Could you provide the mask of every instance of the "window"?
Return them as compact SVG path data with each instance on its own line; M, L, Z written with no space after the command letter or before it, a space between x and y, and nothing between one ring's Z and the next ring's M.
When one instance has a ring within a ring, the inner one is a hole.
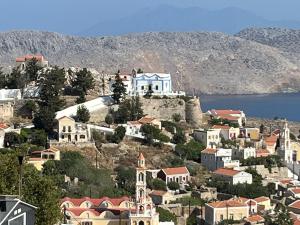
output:
M61 131L66 132L66 128L67 127L63 126L63 130Z
M71 132L71 126L68 126L68 132Z
M144 86L141 86L141 90L144 90Z
M80 225L93 225L93 222L89 221L84 221L80 223L82 224Z
M85 139L85 135L80 135L80 139Z
M220 216L220 217L221 222L224 218L222 213Z
M64 139L64 135L62 135L61 138Z
M234 214L230 214L230 215L229 219L232 220L234 220Z
M156 85L155 88L155 90L158 90L158 85Z

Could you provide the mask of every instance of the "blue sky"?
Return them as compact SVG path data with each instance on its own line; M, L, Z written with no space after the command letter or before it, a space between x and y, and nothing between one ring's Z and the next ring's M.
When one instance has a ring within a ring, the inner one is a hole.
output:
M300 21L300 13L298 12L300 8L300 0L104 0L26 0L1 0L0 5L1 10L0 17L0 31L4 31L18 29L29 29L54 31L63 33L72 34L82 31L99 22L112 19L118 17L120 18L133 13L144 8L151 7L156 7L161 4L169 4L175 6L182 7L195 6L207 9L215 10L227 7L238 7L252 12L267 19L278 20L296 20Z

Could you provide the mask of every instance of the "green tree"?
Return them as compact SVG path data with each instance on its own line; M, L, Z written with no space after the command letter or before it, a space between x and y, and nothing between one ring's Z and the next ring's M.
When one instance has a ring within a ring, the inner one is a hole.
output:
M140 67L139 69L138 67L137 74L139 74L143 73L143 71Z
M36 214L36 224L43 225L52 225L57 223L60 219L61 213L60 214L59 201L60 193L52 180L47 177L42 177L39 173L35 168L30 168L31 171L27 171L24 175L24 181L23 196L23 200L37 207Z
M177 218L175 214L170 212L170 211L167 210L159 207L157 207L157 211L159 214L159 221L164 222L169 222L173 221L176 225L177 223Z
M22 142L21 137L18 133L14 132L7 132L9 133L5 133L4 140L4 146L7 147L15 147L19 146Z
M167 183L169 184L167 185L170 190L177 190L181 187L180 186L177 182L172 181Z
M172 141L173 143L178 144L184 144L186 141L186 137L183 131L180 131L175 134L174 135Z
M32 131L31 138L31 144L35 145L40 146L46 147L47 141L47 135L45 131L43 130L35 129Z
M127 99L120 103L119 106L118 110L114 113L114 118L116 123L125 123L128 121L134 121L139 119L143 117L143 111L139 96L137 96L129 99Z
M145 142L150 145L154 144L154 139L159 139L159 136L161 131L157 128L153 126L148 124L144 124L144 126L143 124L140 130L145 138Z
M115 103L119 104L121 99L121 98L125 98L126 94L126 89L122 80L119 74L119 71L118 71L115 76L115 81L112 85L113 93L112 98L114 99Z
M178 123L182 118L181 114L177 113L176 113L172 115L172 117L175 123L176 121Z
M60 110L65 104L64 100L60 99L66 78L65 77L65 70L58 67L53 68L48 70L41 74L42 80L40 84L40 99L38 102L39 107L38 111L35 115L33 121L35 127L39 129L44 129L48 133L52 133L55 125L55 113Z
M275 214L276 216L274 221L266 220L270 223L267 223L267 225L293 225L293 219L291 218L289 213L286 207L280 203L277 206L276 210L275 208Z
M113 118L111 114L107 114L105 118L105 122L109 125L111 125L113 122Z
M113 135L111 137L111 141L114 143L120 143L123 139L125 136L126 132L126 128L122 126L118 126L115 130Z
M79 104L84 103L86 100L84 92L80 92L78 98L76 99L76 103Z
M184 159L193 160L199 162L201 159L201 151L206 148L205 147L203 144L194 140L192 140L185 144L180 144L176 145L175 150L175 151L180 157Z
M6 83L7 88L12 89L23 89L25 86L27 82L26 78L24 78L24 77L21 73L17 68L13 68L12 71L7 78Z
M90 117L90 114L88 109L83 105L79 106L78 106L77 110L76 117L75 117L77 121L85 123L89 121Z
M135 192L136 173L135 169L130 167L127 167L121 166L116 169L117 175L116 180L119 188L121 188L132 194L136 193Z
M165 191L167 190L166 183L162 180L157 178L152 180L149 183L149 187L153 190L160 190Z
M7 82L6 75L3 71L1 66L0 69L0 89L2 89L6 87L7 86Z
M86 69L88 68L84 68L75 73L75 78L71 83L72 86L75 90L75 92L80 93L84 93L84 95L86 95L88 90L94 88L95 84L95 82L91 72Z
M28 61L27 61L25 70L26 78L30 81L37 81L38 75L39 70L43 69L41 68L43 67L39 66L38 61L36 58L33 58Z

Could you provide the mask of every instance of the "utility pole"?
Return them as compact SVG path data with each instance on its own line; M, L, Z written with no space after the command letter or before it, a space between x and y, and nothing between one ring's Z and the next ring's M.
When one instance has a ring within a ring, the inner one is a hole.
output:
M18 189L19 195L19 199L21 199L22 185L22 168L24 156L23 155L19 155L18 157L19 167L19 191Z

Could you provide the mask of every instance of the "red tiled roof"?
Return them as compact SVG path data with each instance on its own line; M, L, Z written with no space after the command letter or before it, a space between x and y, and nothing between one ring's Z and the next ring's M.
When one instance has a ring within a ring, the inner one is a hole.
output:
M289 207L293 208L300 209L300 200L298 200L294 202L289 205Z
M258 197L254 199L257 203L264 202L264 201L268 201L271 199L265 196L260 196L262 197Z
M229 176L233 176L241 172L242 171L239 171L231 169L224 168L220 168L216 170L212 173L219 175Z
M145 158L141 152L140 151L138 159L140 160L144 160Z
M152 121L156 119L156 118L148 116L145 116L140 119L138 121L143 124L148 124L152 122Z
M67 212L68 211L75 215L76 216L80 216L82 213L87 212L93 213L96 216L100 216L98 215L102 214L94 209L90 208L81 208L77 207L79 208L67 208Z
M264 139L267 145L268 144L272 145L275 144L277 141L278 137L274 135L272 135L268 137L264 137L266 138Z
M227 115L220 115L219 117L223 119L225 119L231 121L236 121L240 118L238 117Z
M6 123L0 123L0 129L5 129L9 127Z
M25 56L16 58L16 62L24 62L28 60L30 60L34 58L38 61L43 61L44 59L45 58L41 55L27 55Z
M127 124L136 125L143 125L138 121L128 121Z
M284 179L279 181L281 182L279 183L284 184L290 184L292 180L293 179Z
M128 201L129 199L128 197L124 196L125 197L117 198L111 198L105 197L97 199L93 198L85 197L77 199L75 198L70 198L66 197L61 200L61 205L64 202L68 201L74 204L74 206L80 206L84 201L88 201L92 203L93 205L98 206L104 201L107 201L111 203L115 206L119 206L123 201Z
M201 153L212 154L213 154L217 153L217 149L207 148L203 150L202 149Z
M258 154L270 154L270 152L266 149L257 149L256 152Z
M295 194L300 194L300 188L293 188L291 189L290 190Z
M236 110L227 109L223 110L211 110L213 111L218 115L226 115L237 114L241 114L241 111L240 110Z
M261 216L256 214L257 215L252 215L245 219L245 221L252 223L257 222L263 222L264 220L265 219Z
M299 218L295 218L293 221L293 224L296 225L300 225L300 219Z
M230 200L220 201L219 201L208 203L208 205L214 208L219 208L236 207L247 207L247 204L246 204L234 199L228 199Z
M215 125L211 128L216 129L230 129L230 126L226 125Z
M165 168L161 170L167 175L172 175L181 174L185 174L189 173L188 169L185 167L177 167L173 168Z

